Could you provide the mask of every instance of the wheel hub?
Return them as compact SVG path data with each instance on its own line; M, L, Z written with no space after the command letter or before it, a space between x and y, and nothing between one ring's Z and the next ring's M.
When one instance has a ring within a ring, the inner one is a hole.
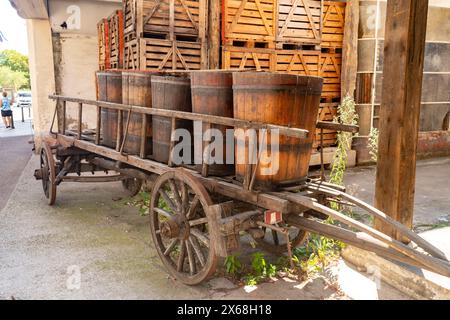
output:
M177 238L184 240L188 239L190 227L188 221L182 218L178 214L178 216L170 218L169 220L162 223L161 226L161 234L165 237L172 239Z

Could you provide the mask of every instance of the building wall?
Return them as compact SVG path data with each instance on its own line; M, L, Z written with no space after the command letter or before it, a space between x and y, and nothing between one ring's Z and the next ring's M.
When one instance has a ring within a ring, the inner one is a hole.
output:
M121 8L121 1L95 1L81 0L77 1L63 0L49 0L49 12L53 43L56 89L59 94L69 96L96 100L95 72L98 68L98 53L97 24L100 19L107 17L116 10ZM83 129L96 129L96 109L92 106L85 106L83 110ZM67 121L68 129L75 129L77 125L77 109L68 104L67 113ZM67 29L60 26L65 22L67 25Z
M357 139L359 149L367 148L367 138L372 128L378 128L379 122L379 111L382 94L381 90L383 78L383 68L384 38L386 15L386 0L360 0L360 13L358 51L358 68L356 97L357 109L360 119L360 133L361 137ZM445 130L449 118L445 115L450 112L450 1L430 0L428 16L422 98L420 121L420 131L424 132ZM361 151L358 161L363 162L367 161L368 152Z

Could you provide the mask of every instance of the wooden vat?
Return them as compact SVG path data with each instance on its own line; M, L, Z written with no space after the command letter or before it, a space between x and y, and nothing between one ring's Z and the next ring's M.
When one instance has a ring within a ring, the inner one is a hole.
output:
M103 101L117 103L122 103L122 72L118 71L97 71L98 95L98 100ZM101 125L102 145L112 148L116 148L117 137L118 111L102 108L101 113Z
M246 73L233 73L234 109L234 117L238 119L267 123L305 129L310 132L307 139L299 139L279 136L278 149L276 147L276 141L272 141L272 134L267 134L266 138L258 137L258 152L262 144L267 146L267 153L259 157L258 153L254 154L251 147L250 139L245 138L241 135L236 134L236 175L239 180L244 180L244 184L251 179L255 170L254 186L260 189L271 189L279 185L286 185L303 181L307 176L314 137L323 79L316 77L282 74L246 72ZM255 165L257 158L261 159L259 166Z
M232 73L224 71L202 71L198 72L193 72L191 75L192 111L196 113L217 116L233 118L233 91L232 86L233 82ZM208 166L208 174L218 176L232 175L234 172L234 164L227 164L227 155L233 154L232 145L226 145L226 130L234 128L218 125L211 124L210 128L219 130L222 135L222 148L209 154L218 162ZM196 158L204 160L202 155L206 148L204 145L198 155L196 153ZM203 125L202 131L204 139L208 125ZM202 172L202 165L195 166L199 172ZM217 153L220 152L221 156Z
M131 115L129 125L128 122L128 113L124 111L123 122L123 130L124 134L128 125L128 132L125 139L123 151L128 154L139 155L143 158L152 154L152 127L151 116L138 114L135 113ZM122 73L123 104L151 108L152 103L151 76L155 73L143 72L136 72L128 71ZM146 136L144 140L141 139L142 136ZM142 155L141 152L141 146L142 150Z
M192 112L190 81L189 77L185 76L153 76L151 80L152 92L152 107L157 109L174 110L179 111ZM152 116L153 132L153 157L157 162L169 163L171 138L172 119L167 117ZM192 134L192 121L186 120L175 120L175 129L186 129Z

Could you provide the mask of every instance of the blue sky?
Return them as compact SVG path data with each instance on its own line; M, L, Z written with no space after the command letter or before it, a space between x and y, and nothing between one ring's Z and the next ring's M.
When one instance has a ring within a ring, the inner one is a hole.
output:
M17 13L8 0L0 0L0 29L8 41L4 42L0 42L0 50L9 49L14 49L24 54L28 54L28 45L27 38L26 21L18 16Z

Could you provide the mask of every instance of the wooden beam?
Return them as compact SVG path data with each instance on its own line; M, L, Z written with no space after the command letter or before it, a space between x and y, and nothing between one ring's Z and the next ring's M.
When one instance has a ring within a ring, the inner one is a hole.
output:
M423 71L425 39L427 20L428 0L389 0L387 4L387 11L384 60L384 79L382 89L383 93L380 111L380 129L378 163L376 183L375 206L386 214L412 229L415 183L416 155L418 136L421 94ZM376 228L388 235L400 240L404 240L390 227L378 220L374 220Z
M209 53L209 69L220 69L220 57L221 41L220 43L221 35L221 19L222 1L218 0L209 0L209 19L208 24L209 32L208 30L209 37L208 41Z
M343 45L341 83L341 97L345 98L348 94L353 100L356 87L356 83L358 51L358 37L359 15L359 0L347 0L345 12L345 19L344 32Z

